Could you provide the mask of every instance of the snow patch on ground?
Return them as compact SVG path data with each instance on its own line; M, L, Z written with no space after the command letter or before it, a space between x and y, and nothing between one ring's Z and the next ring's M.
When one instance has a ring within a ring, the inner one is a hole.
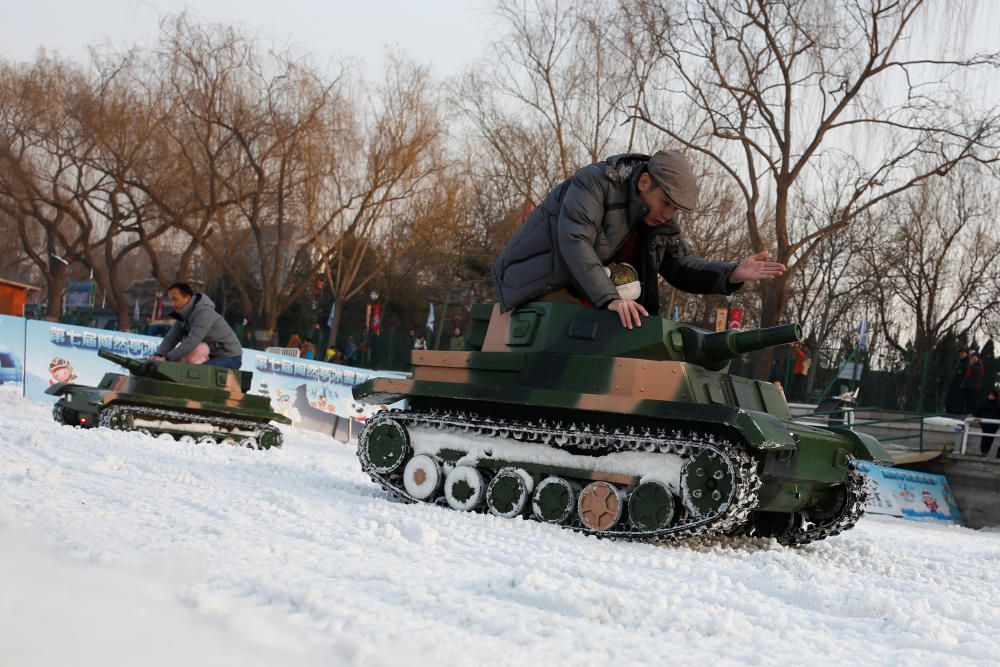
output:
M96 664L351 665L588 664L770 664L789 661L826 664L861 660L867 664L1000 664L1000 638L993 628L1000 591L1000 534L868 516L851 532L798 550L759 540L719 541L667 547L599 540L542 524L392 502L361 473L353 448L322 436L288 432L285 449L261 451L160 441L137 434L61 427L52 422L48 408L4 391L0 421L0 665Z

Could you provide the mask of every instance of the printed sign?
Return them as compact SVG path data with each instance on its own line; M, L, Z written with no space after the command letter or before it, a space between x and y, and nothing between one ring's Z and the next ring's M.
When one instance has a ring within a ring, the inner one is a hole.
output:
M0 384L9 385L16 385L23 393L23 375L25 338L24 331L24 318L6 315L0 315Z
M376 376L403 378L405 374L371 370L267 353L253 350L244 350L243 369L255 372L251 392L269 397L275 410L293 420L297 428L329 434L338 440L347 441L356 436L364 420L376 412L390 406L362 404L353 399L352 387Z
M946 476L882 466L865 461L858 461L857 466L870 480L866 511L875 514L883 514L921 521L942 521L962 525L962 521L958 507L950 489Z
M125 372L120 367L97 356L98 349L106 349L125 357L146 358L154 353L160 339L147 336L44 321L28 320L25 327L26 344L25 383L25 397L36 401L53 403L59 398L44 393L49 386L58 382L71 382L88 385L96 385L106 372Z

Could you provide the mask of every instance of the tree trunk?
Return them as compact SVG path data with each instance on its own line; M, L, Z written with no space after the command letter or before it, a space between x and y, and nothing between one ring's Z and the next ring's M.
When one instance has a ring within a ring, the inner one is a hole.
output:
M761 284L761 328L776 326L781 323L781 319L787 302L787 284L789 277L788 272L770 281ZM774 348L766 348L753 355L752 373L755 378L764 379L768 378L774 355Z
M50 258L49 265L49 273L46 277L47 299L46 319L52 321L58 321L62 314L62 298L68 276L67 266L56 260Z
M336 347L339 333L339 328L341 321L343 308L344 306L343 302L338 300L339 301L335 301L336 307L334 310L334 316L330 328L327 346L330 347Z

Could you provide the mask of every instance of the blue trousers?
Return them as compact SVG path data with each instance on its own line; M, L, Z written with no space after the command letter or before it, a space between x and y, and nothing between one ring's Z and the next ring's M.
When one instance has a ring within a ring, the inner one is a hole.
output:
M204 365L208 365L219 366L237 370L240 369L242 362L242 356L233 356L229 357L217 357L209 359Z

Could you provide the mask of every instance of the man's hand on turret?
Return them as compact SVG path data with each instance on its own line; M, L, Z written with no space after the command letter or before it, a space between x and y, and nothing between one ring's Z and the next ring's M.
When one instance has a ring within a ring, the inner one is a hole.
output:
M148 358L148 360L153 361L164 361L166 360L164 356L160 355L153 355Z
M728 279L730 283L758 280L770 280L783 274L787 268L782 263L765 261L768 256L768 251L762 251L741 261L733 271Z
M607 309L614 312L618 313L623 326L629 329L633 329L633 322L635 326L641 326L640 315L648 316L648 313L644 307L636 301L624 299L616 299L607 304Z

